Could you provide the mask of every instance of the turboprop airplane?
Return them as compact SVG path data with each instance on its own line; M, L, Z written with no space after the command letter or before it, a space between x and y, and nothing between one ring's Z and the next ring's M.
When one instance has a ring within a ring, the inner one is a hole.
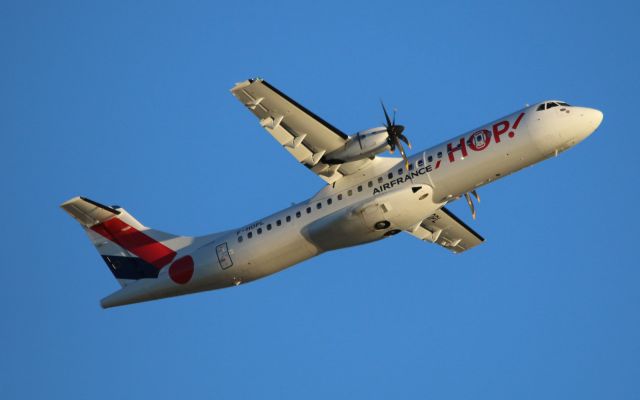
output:
M75 197L62 204L62 208L79 222L122 288L100 301L104 308L238 285L275 273L324 252L384 239L402 232L455 253L465 252L485 240L444 206L448 203L464 196L475 220L474 197L478 202L477 188L564 151L582 141L597 129L604 115L596 109L572 106L562 101L545 101L522 109L413 155L407 157L402 143L411 148L402 125L397 124L384 107L385 125L348 135L322 119L262 79L252 79L237 84L230 91L259 121L287 152L327 184L307 200L235 229L198 237L179 236L145 227L120 206L107 206L83 197ZM381 153L399 151L401 157L381 157Z

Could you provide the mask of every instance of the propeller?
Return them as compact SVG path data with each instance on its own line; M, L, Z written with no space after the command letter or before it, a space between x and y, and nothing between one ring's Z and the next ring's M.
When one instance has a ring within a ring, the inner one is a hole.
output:
M474 204L468 192L467 191L464 195L467 202L471 210L472 216L472 217L475 221L476 218L476 212ZM476 199L478 203L480 202L480 198L476 191L472 190L471 192Z
M411 149L411 145L409 141L404 134L403 136L404 126L400 125L396 125L395 120L396 112L395 108L393 114L393 119L390 119L386 108L381 100L381 103L385 117L386 122L385 125L388 133L388 137L387 141L390 147L390 152L393 153L397 147L405 162L405 166L408 171L409 166L409 162L403 147L401 141L407 144L410 150Z

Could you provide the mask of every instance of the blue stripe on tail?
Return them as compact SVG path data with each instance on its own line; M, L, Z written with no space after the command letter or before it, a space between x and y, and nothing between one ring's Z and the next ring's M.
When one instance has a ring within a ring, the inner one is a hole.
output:
M136 280L146 278L157 278L160 270L155 267L151 264L139 258L134 257L116 256L107 256L103 255L102 257L105 262L117 280L118 279Z

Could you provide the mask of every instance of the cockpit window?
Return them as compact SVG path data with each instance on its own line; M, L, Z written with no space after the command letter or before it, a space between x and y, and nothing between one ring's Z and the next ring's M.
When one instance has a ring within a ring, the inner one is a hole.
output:
M567 103L563 102L548 102L546 103L541 104L537 107L536 111L542 111L546 109L551 109L549 108L560 106L571 107L571 105Z

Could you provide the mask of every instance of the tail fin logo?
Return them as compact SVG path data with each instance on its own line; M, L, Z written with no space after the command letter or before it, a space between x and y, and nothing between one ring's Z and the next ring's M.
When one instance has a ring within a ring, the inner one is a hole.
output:
M84 197L77 196L63 203L61 207L82 225L92 242L115 277L123 287L131 281L158 278L160 272L164 267L169 265L171 281L181 284L189 282L194 274L194 260L188 256L175 260L178 251L190 245L192 238L172 234L148 228L143 225L121 207L115 206L110 207ZM164 242L172 239L172 248L167 247Z
M137 256L144 261L152 265L159 270L171 262L176 257L176 252L159 242L155 240L115 217L91 227L90 229L111 241L117 244L129 252Z

